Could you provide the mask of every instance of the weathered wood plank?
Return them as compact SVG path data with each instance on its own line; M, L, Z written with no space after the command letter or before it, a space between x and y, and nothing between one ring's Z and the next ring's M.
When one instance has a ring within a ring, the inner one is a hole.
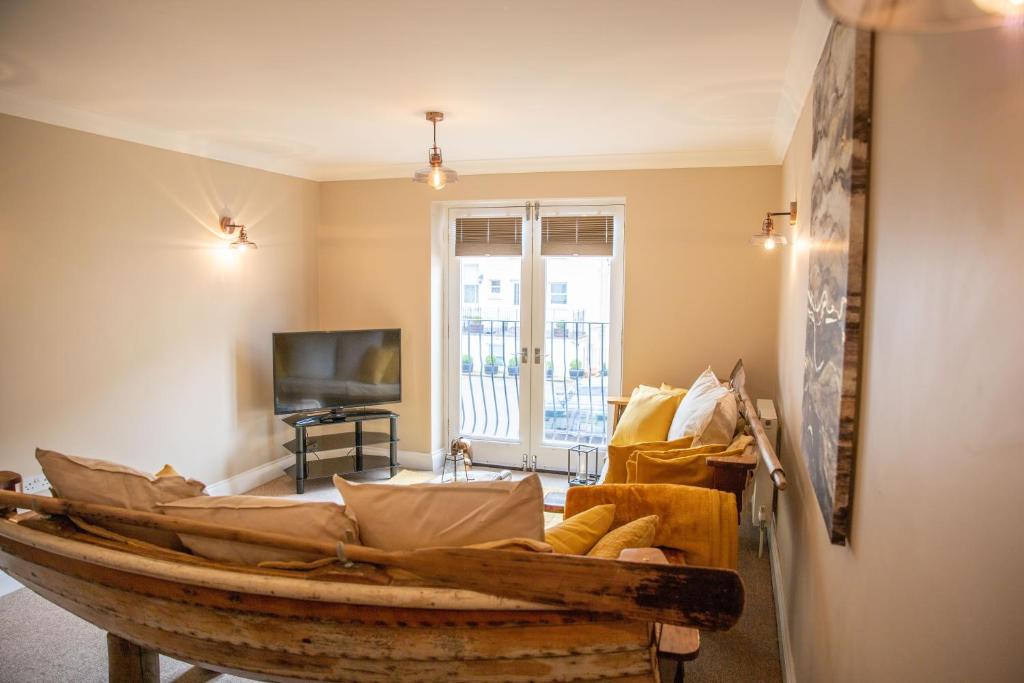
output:
M444 660L353 659L340 652L329 655L299 655L248 645L217 643L140 624L132 624L132 638L139 644L175 658L199 664L205 668L278 680L327 681L453 681L486 682L499 680L515 682L524 681L615 680L630 676L649 681L654 680L650 648L625 652L576 655L561 657L503 658L472 660L457 659L457 650L448 651ZM72 601L65 608L101 628L114 629L123 627L120 618ZM45 589L39 588L41 594L51 600Z
M439 548L394 552L356 545L311 540L207 523L103 505L0 491L0 504L11 504L45 513L77 516L96 523L112 522L224 540L242 542L331 556L335 551L351 561L403 569L430 580L431 584L560 607L609 613L640 621L656 621L713 630L732 628L743 610L743 586L737 574L731 570L669 565L648 565L557 554L473 548Z
M126 631L133 623L211 641L239 645L259 643L261 647L299 655L330 655L344 652L346 656L359 659L388 659L429 660L454 654L463 659L548 657L619 652L649 648L651 641L649 627L644 623L624 621L576 625L524 626L511 622L498 626L430 627L414 624L387 626L338 622L327 619L307 620L295 619L283 620L264 613L222 609L153 597L141 600L132 592L88 583L42 567L33 569L33 586L46 593L46 598L69 610L77 603L124 621Z
M111 633L107 633L108 664L108 680L112 683L159 683L160 679L159 668L159 660L157 652L143 648L136 644Z

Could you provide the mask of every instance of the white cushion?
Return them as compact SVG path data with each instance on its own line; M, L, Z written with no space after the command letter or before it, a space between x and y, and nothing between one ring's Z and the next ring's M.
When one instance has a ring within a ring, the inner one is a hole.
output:
M543 493L539 477L532 474L520 481L494 481L407 485L352 483L336 475L333 480L346 505L346 513L357 522L361 541L365 545L386 550L409 550L428 547L465 546L513 538L524 538L536 541L544 541Z
M107 505L148 512L158 513L160 504L201 495L205 487L203 483L185 478L179 475L155 476L113 462L66 455L38 448L35 455L47 479L59 497L82 502ZM120 534L170 548L182 548L177 536L172 532L114 523L104 523L102 526Z
M353 543L358 541L357 526L345 514L343 506L328 502L308 502L291 499L257 496L237 495L233 496L205 496L185 499L161 505L160 509L163 514L197 521L320 541ZM292 561L307 562L320 559L318 555L179 533L183 544L196 554L216 561L254 565L267 561L288 562Z
M669 429L667 440L673 440L689 436L694 436L693 447L708 444L728 444L732 441L738 415L738 406L734 395L727 387L722 385L709 367L696 379L678 407Z

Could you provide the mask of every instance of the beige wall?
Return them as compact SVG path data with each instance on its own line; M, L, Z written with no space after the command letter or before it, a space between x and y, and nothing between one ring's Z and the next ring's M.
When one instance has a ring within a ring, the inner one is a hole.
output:
M188 475L212 483L280 456L287 428L272 416L271 331L316 328L318 184L6 116L0 116L0 146L4 159L0 189L0 468L37 474L33 448L41 446L81 455L111 458L152 472L168 461ZM218 236L217 219L225 211L247 225L260 250L233 259Z
M799 681L1018 681L1024 661L1024 592L1019 575L1024 559L1024 537L1019 528L1024 461L1024 421L1019 414L1024 376L1024 308L1019 300L1024 289L1024 191L1020 182L1024 160L1024 33L993 30L940 36L879 36L877 41L867 283L866 352L850 547L831 547L799 451L807 261L806 253L790 249L782 276L779 336L780 409L785 431L783 458L793 485L780 496L778 536L793 656ZM789 199L796 184L802 206L810 206L810 106L806 107L785 162L782 199Z
M664 381L687 385L710 363L723 375L741 355L749 366L752 388L760 395L774 391L779 257L748 246L748 237L758 230L764 211L778 209L779 167L752 167L643 171L522 174L469 176L439 192L405 179L327 183L322 186L320 272L320 324L324 329L393 326L403 328L403 393L401 429L404 450L426 453L442 445L437 386L440 364L437 348L440 337L440 264L431 233L431 203L436 201L611 197L626 197L623 386Z

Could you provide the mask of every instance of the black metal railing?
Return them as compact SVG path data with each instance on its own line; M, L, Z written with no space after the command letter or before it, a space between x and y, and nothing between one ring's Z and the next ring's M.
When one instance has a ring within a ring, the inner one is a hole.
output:
M606 420L608 337L608 322L556 321L545 324L543 385L544 437L546 442L603 445L606 439ZM460 334L460 417L462 434L503 439L519 439L520 369L521 332L519 321L463 317Z

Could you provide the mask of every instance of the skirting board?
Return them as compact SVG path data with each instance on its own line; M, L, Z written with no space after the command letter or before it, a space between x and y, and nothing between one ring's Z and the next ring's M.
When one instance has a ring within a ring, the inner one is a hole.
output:
M284 468L294 463L294 455L286 455L207 486L206 491L211 495L239 495L282 476ZM439 449L432 453L425 453L399 450L398 463L403 467L417 470L440 471L444 450ZM371 447L367 447L364 452L373 455L386 455L388 450Z
M778 638L779 643L783 678L783 683L796 683L795 669L789 635L789 625L782 573L777 541L775 519L773 514L770 521L769 534L769 549L774 601L776 610Z

